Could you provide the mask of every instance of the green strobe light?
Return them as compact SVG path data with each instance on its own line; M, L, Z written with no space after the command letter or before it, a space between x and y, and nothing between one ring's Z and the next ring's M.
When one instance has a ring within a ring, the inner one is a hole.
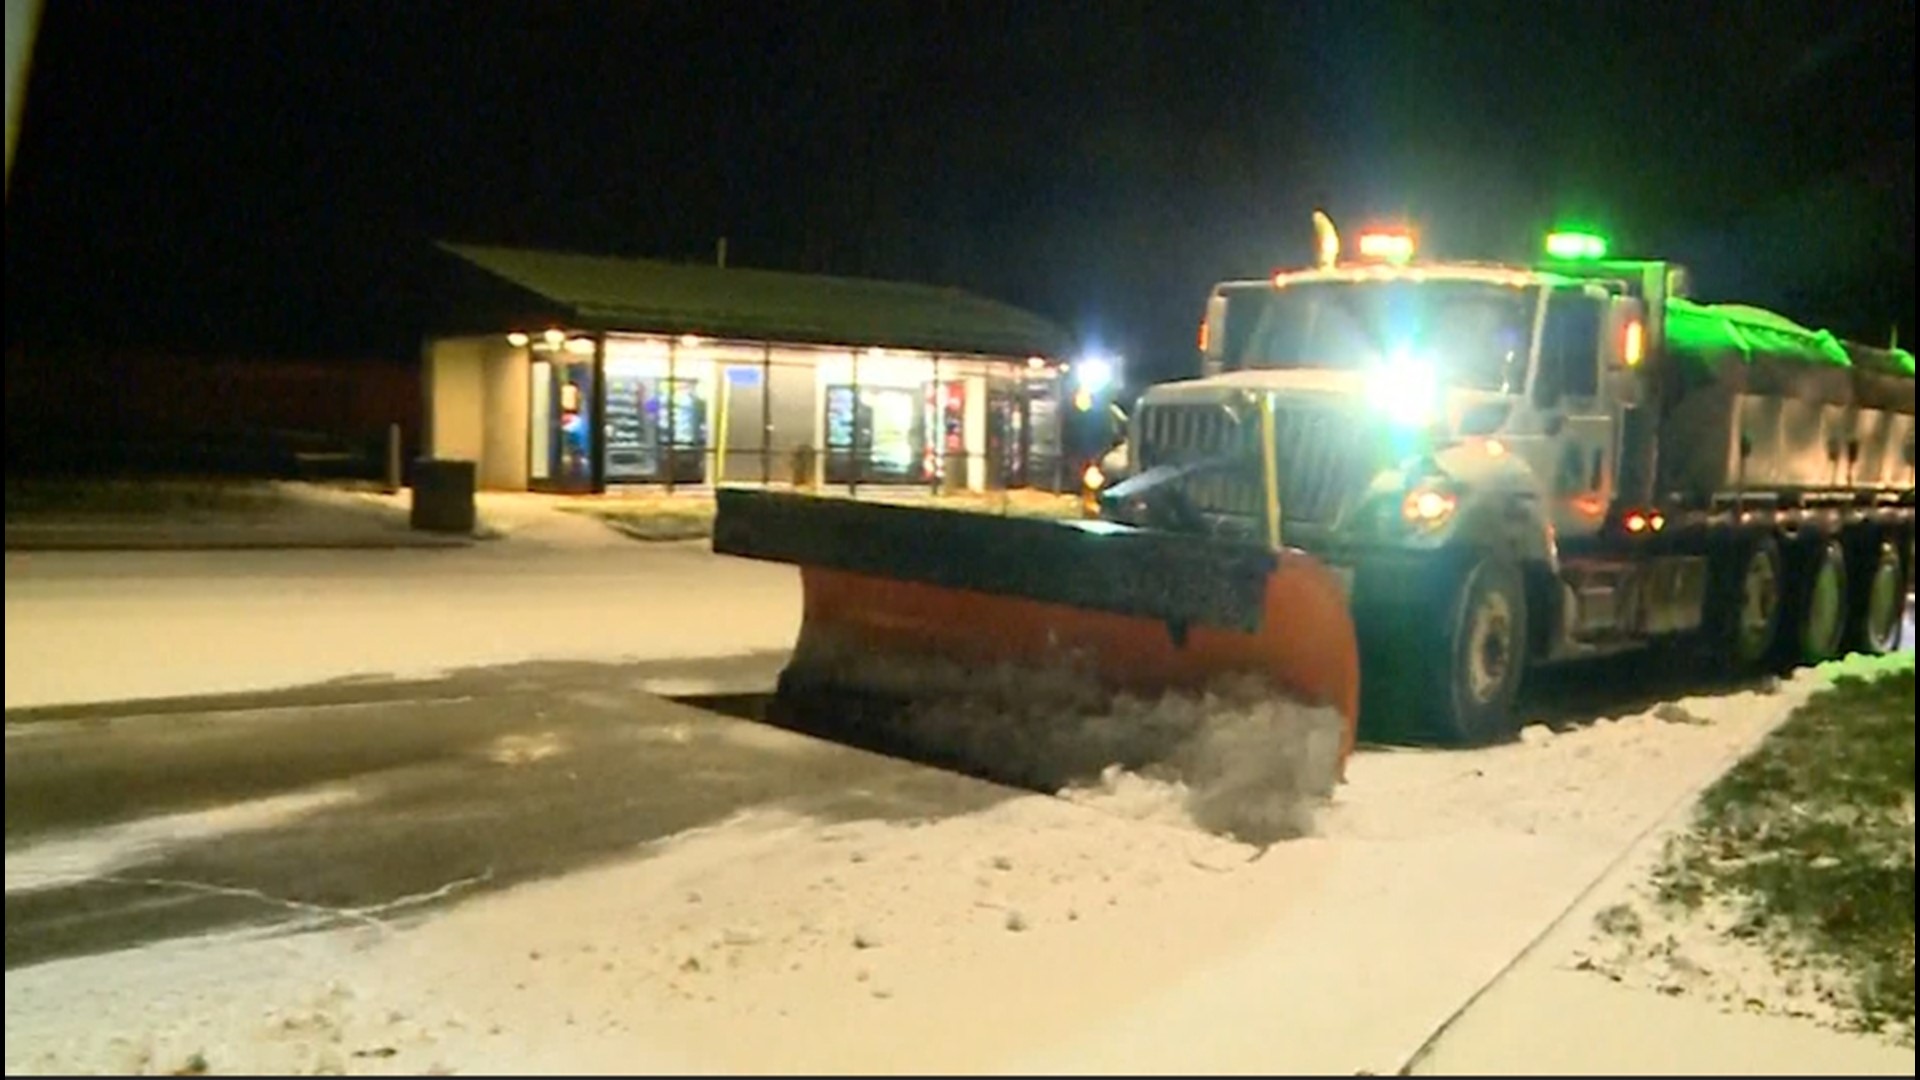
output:
M1568 231L1550 233L1546 239L1546 253L1553 259L1568 261L1598 260L1607 257L1608 243L1604 237L1592 233Z

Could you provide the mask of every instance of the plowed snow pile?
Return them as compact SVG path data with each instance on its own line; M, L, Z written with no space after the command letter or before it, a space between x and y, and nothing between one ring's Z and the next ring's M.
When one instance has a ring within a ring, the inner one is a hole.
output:
M887 720L890 746L916 759L935 762L1006 784L1054 794L1130 818L1193 826L1259 846L1309 834L1315 812L1333 795L1343 723L1337 712L1276 699L1265 682L1249 677L1223 677L1202 693L1173 693L1151 699L1125 695L1110 697L1068 663L1037 669L1011 667L969 668L938 661L833 657L816 646L809 663L821 672L857 673L862 686L916 702Z
M1268 850L1156 818L1269 837L1299 830L1309 784L1266 800L1263 770L1294 776L1326 746L1287 714L1216 701L1077 723L1080 737L1036 736L1082 782L1064 799L1015 794L989 809L925 822L818 822L776 802L597 868L473 898L419 924L273 939L187 941L9 971L6 983L8 1072L290 1072L831 1072L1386 1073L1548 924L1635 839L1774 724L1819 681L1808 675L1773 693L1688 702L1695 724L1638 715L1476 753L1363 753L1313 835Z

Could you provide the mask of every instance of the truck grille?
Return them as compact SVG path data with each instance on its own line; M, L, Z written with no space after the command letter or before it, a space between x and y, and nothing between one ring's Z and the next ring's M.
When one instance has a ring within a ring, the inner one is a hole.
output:
M1259 465L1259 421L1251 412L1239 418L1222 404L1162 404L1140 409L1140 460L1143 467L1183 464L1219 456L1240 456L1249 467L1189 478L1184 493L1201 512L1253 518L1262 513ZM1334 524L1349 500L1369 478L1377 464L1363 425L1333 408L1280 405L1275 412L1277 478L1284 522L1308 525Z

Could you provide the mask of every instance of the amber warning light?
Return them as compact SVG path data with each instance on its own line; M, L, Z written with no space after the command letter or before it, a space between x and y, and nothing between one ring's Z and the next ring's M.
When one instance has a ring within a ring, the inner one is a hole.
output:
M1416 244L1414 238L1410 233L1401 231L1364 232L1359 238L1358 249L1363 258L1398 264L1409 263L1415 254Z

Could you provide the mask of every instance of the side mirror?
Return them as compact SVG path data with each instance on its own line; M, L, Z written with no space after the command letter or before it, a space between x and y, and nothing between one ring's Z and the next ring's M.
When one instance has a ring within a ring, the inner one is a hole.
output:
M1608 398L1621 405L1631 407L1640 403L1642 392L1641 372L1650 346L1644 300L1633 297L1614 297L1609 307L1600 345L1603 385Z
M1207 303L1205 318L1200 331L1200 340L1203 370L1208 374L1217 374L1225 353L1228 298L1217 293L1210 296Z

